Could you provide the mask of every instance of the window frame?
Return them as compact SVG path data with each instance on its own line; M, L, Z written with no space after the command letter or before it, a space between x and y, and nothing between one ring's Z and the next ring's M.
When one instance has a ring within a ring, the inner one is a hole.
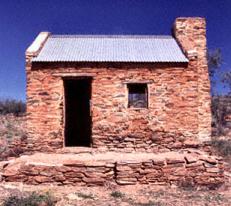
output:
M127 92L127 108L130 109L138 110L143 109L148 109L149 107L149 94L148 83L144 82L146 83L140 82L128 82L127 84L126 82ZM144 94L145 100L145 106L143 107L135 107L130 104L129 93L130 95L130 90L132 85L139 85L137 86L142 85L144 88L144 93L141 94Z

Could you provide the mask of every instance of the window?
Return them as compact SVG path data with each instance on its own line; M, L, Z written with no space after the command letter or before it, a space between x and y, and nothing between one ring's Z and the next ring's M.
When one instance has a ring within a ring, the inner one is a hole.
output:
M131 108L147 108L148 106L148 99L147 90L147 84L139 83L130 83L126 86L128 86L128 107Z

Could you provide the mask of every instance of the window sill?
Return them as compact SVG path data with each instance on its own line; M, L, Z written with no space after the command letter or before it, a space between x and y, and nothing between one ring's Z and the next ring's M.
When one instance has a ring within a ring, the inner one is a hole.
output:
M134 111L146 110L149 110L149 108L136 108L130 107L126 109Z

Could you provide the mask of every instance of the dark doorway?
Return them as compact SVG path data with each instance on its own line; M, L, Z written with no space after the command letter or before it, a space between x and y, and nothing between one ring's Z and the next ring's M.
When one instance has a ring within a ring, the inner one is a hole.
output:
M90 111L91 89L91 79L87 78L80 79L64 79L65 97L65 146L91 146L91 115Z

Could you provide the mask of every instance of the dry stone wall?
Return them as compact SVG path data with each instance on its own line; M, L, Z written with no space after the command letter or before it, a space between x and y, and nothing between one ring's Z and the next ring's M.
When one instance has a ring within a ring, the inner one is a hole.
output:
M28 83L27 84L27 128L29 137L28 149L44 151L63 147L64 129L64 96L63 79L57 73L68 74L66 75L87 74L93 76L92 85L92 133L93 147L105 147L111 149L121 148L130 149L160 150L183 147L197 144L198 128L198 108L196 99L198 98L197 85L197 73L186 67L165 66L151 65L148 66L144 65L137 67L133 65L127 65L127 68L115 68L110 66L102 68L85 68L75 65L71 67L64 65L54 69L52 65L48 65L44 69L44 65L27 72ZM138 109L127 108L128 97L127 82L147 82L149 99L149 104L148 108Z
M207 54L206 29L206 22L204 18L198 18L177 18L174 25L174 34L176 38L182 49L190 61L189 62L189 67L193 71L197 72L198 76L199 76L198 81L198 99L197 97L198 105L198 115L199 137L200 141L206 141L210 139L211 131L211 105L210 84L208 71Z
M115 183L119 185L151 184L166 185L176 185L186 187L205 187L213 189L222 185L225 181L224 169L222 159L217 157L194 153L174 153L162 154L162 156L149 155L148 157L141 153L135 154L132 159L129 159L126 154L123 155L124 159L117 159L120 154L113 153L115 154L106 153L104 156L105 160L101 159L97 160L97 154L90 160L85 160L82 156L77 161L76 158L72 159L67 158L63 159L66 155L52 157L47 154L45 158L40 154L28 157L22 157L14 161L2 162L0 166L0 174L2 181L11 182L23 182L29 184L50 184L50 183L58 185L84 185L89 186L104 185L110 183ZM115 157L115 161L107 157L112 155ZM41 162L42 156L46 161Z

